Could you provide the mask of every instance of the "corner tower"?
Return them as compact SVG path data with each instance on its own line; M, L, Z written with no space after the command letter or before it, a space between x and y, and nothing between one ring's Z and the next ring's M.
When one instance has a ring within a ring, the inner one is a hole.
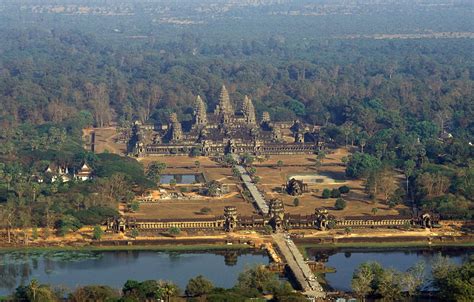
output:
M256 120L255 109L252 100L246 95L244 98L243 102L242 111L244 115L246 122L249 125L256 125Z
M174 142L176 142L181 141L183 137L183 133L181 124L178 119L176 113L171 113L170 118L171 127L170 127L172 132L171 136L171 140Z

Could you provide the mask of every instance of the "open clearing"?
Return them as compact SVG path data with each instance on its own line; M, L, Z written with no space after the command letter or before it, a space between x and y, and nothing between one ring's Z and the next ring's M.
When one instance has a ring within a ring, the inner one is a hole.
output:
M398 215L400 211L408 208L401 205L391 209L380 199L373 201L368 199L364 189L364 181L349 179L345 177L345 166L342 162L342 158L348 156L350 152L342 148L329 153L323 161L321 166L316 166L316 155L289 155L273 156L262 162L255 161L254 165L260 178L258 188L265 193L266 199L277 198L283 199L286 213L306 215L314 213L316 208L327 208L335 217L373 215L372 208L378 208L376 215ZM163 174L190 174L203 173L207 181L216 180L228 185L231 197L210 199L205 197L191 200L175 199L162 200L153 204L143 204L138 212L129 215L137 217L162 219L169 218L190 218L211 217L223 214L224 207L230 205L236 206L239 214L246 216L256 213L253 205L245 201L240 194L241 181L233 177L231 167L221 167L218 163L207 157L169 156L157 156L137 159L146 166L152 162L158 161L168 165ZM309 192L297 197L300 201L299 207L292 204L295 197L279 192L290 176L309 178L318 181L307 182ZM347 207L341 211L334 210L335 198L323 199L321 195L324 188L330 189L337 188L343 185L348 185L352 190L343 196L347 203ZM204 216L198 212L205 207L210 208L211 212ZM277 167L277 161L283 161L283 167ZM190 187L194 185L178 185L177 188ZM199 160L199 166L194 165Z
M158 157L158 161L166 163L167 167L162 174L188 174L203 173L206 181L216 180L228 186L229 193L222 197L217 197L213 198L202 196L192 200L184 199L171 199L161 200L155 203L142 203L138 212L134 213L127 214L133 217L163 219L196 219L223 215L224 206L235 206L239 214L247 216L252 215L257 213L253 205L242 198L239 187L240 182L236 178L232 176L231 168L220 167L216 164L209 168L205 168L204 163L214 163L210 159L203 157ZM204 215L199 212L203 208L207 208L212 209L208 214ZM185 187L192 188L197 185L177 185L176 188L179 189ZM193 165L196 160L200 160L201 166L198 168ZM171 191L168 185L161 186L166 190ZM146 158L146 162L152 162L151 158Z
M239 214L247 216L256 213L252 204L247 202L238 195L234 195L232 198L218 199L188 200L163 200L156 203L145 203L140 205L140 209L137 213L127 214L132 217L143 218L168 219L186 219L191 218L195 219L218 216L222 216L224 211L224 206L235 206ZM200 211L204 206L212 210L206 215L201 214Z
M103 128L89 128L83 130L83 137L86 141L90 141L92 137L92 134L94 134L93 149L95 153L100 153L107 152L116 154L125 155L127 151L126 144L116 142L118 135L116 127L105 127Z
M332 153L327 155L320 167L316 167L316 155L273 156L267 161L255 164L257 171L257 175L261 178L258 188L265 192L268 201L270 198L281 198L284 203L286 213L307 215L315 212L315 208L327 208L335 217L373 215L372 211L373 207L378 209L376 215L398 215L400 210L407 207L401 206L391 209L384 203L380 200L372 201L368 199L364 189L364 182L361 180L356 180L348 179L345 175L345 166L342 162L342 158L349 155L346 149L342 148L336 150ZM323 179L323 183L308 183L308 188L309 192L297 197L300 201L300 205L296 207L292 204L295 197L287 194L278 192L292 175L311 175L310 178L318 178ZM334 206L336 198L323 199L321 196L323 189L328 188L329 189L338 188L343 185L348 185L352 190L343 196L347 203L347 207L341 211L334 210ZM275 165L280 159L284 165L280 168ZM273 167L267 166L273 164Z

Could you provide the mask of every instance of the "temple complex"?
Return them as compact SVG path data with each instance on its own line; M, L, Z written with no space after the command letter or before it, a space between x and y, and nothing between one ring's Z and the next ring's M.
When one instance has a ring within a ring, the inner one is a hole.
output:
M209 156L233 153L248 153L257 155L268 154L284 154L313 153L318 150L320 143L318 139L318 127L304 124L299 121L272 122L269 112L263 112L261 120L258 122L255 108L251 98L245 95L237 111L231 100L226 87L222 86L218 102L213 112L208 112L206 105L200 96L197 96L193 107L192 121L180 122L175 112L171 114L168 124L154 125L144 125L138 122L134 123L129 143L129 152L137 157L155 155L187 155L191 154Z

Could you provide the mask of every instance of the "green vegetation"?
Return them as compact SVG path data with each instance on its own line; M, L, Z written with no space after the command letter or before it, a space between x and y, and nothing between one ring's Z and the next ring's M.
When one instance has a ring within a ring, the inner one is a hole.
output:
M293 292L291 285L287 282L283 282L279 281L276 275L268 270L263 266L255 266L257 267L248 268L240 274L237 283L232 291L232 295L238 295L249 298L256 298L268 293L273 294L276 301L306 301L306 298L302 294Z
M264 301L264 295L269 294L274 296L273 302L283 301L307 301L302 294L295 292L288 282L278 280L278 276L261 265L248 268L239 275L237 283L234 287L229 289L217 288L208 280L202 276L198 276L189 280L184 293L189 298L205 299L207 301L245 301L249 299L253 301ZM68 301L124 301L154 301L163 300L168 301L181 296L181 290L173 282L158 280L149 280L143 281L127 280L123 286L120 292L107 286L97 285L90 285L77 288L73 291L68 293ZM55 291L48 285L40 284L33 279L28 285L18 287L13 295L13 301L60 301L62 293Z
M138 237L140 233L139 233L138 229L135 228L130 231L130 236L134 238Z
M254 176L257 172L257 171L255 167L251 167L247 169L247 171L250 176Z
M293 203L293 204L295 207L299 206L300 202L299 198L294 198Z
M237 167L233 166L235 167L232 167L232 173L235 178L240 179L241 174L239 170L238 171Z
M350 192L350 187L349 187L345 185L338 188L338 189L341 194L346 194Z
M140 203L138 201L134 201L130 203L130 209L133 213L134 212L138 211L140 207Z
M222 184L219 182L215 180L212 180L205 184L204 189L204 191L205 195L213 197L218 196L222 193Z
M204 207L200 209L200 214L208 214L212 211L211 208L207 207Z
M335 188L331 190L331 198L338 198L342 195L341 194L339 190L340 189Z
M92 285L88 286L80 287L73 292L69 294L69 300L74 302L79 301L97 301L102 302L110 301L114 299L118 299L120 297L119 292L108 286L98 285ZM50 301L56 301L54 300L47 300ZM36 301L35 299L31 301Z
M128 280L124 285L122 289L122 298L118 301L154 301L163 299L169 301L171 297L175 297L180 295L180 289L176 285L171 282L150 280L140 282L133 280Z
M342 198L338 198L337 200L336 198L335 206L334 206L336 210L343 210L347 205L346 201Z
M252 179L255 184L258 184L260 182L261 178L259 176L255 175Z
M126 180L131 183L135 185L139 186L143 188L148 188L154 186L145 176L143 167L140 163L135 160L130 158L127 158L114 154L107 153L97 154L97 161L94 161L92 166L96 175L101 178L111 177L118 174L125 175Z
M467 262L460 266L453 264L446 258L440 256L433 265L433 284L440 292L440 297L446 301L472 301L474 298L474 290L472 277L474 274L474 259L472 256Z
M371 171L377 170L381 165L381 161L369 154L363 153L358 152L350 156L350 159L347 165L346 170L346 174L347 176L355 178L368 177Z
M190 279L186 287L185 292L186 296L193 297L200 296L204 296L210 294L214 288L214 286L211 281L207 280L206 278L201 275L197 276L197 277Z
M244 153L244 154L240 156L240 160L243 165L246 166L252 166L253 162L255 161L255 157L251 155L248 153Z
M169 234L175 236L180 234L181 233L181 229L177 227L171 227L168 231Z
M362 299L368 296L390 301L403 299L411 299L419 294L422 288L428 281L425 275L425 266L424 262L419 262L412 266L405 272L399 272L393 269L384 269L378 262L365 262L360 265L353 274L352 283L352 290ZM445 301L471 301L474 297L474 292L472 284L472 276L474 272L474 262L472 256L467 262L460 266L455 265L445 258L440 255L432 264L433 276L431 283L436 289L440 291L440 297Z
M403 295L407 300L418 294L426 280L425 273L425 264L420 262L411 267L404 273L398 272L392 269L384 269L378 262L367 262L360 264L354 273L352 280L352 288L357 295L363 300L367 296L375 297L380 297L390 301L399 299Z
M102 236L103 236L104 232L100 226L95 226L93 229L93 239L96 240L101 240Z
M60 301L51 287L47 285L41 284L35 279L32 279L28 285L24 286L20 286L17 288L13 297L15 301L38 301L42 302L51 301Z
M131 203L134 196L157 184L164 167L161 163L152 164L146 171L136 160L108 153L94 154L83 150L82 129L117 125L117 132L124 135L133 122L167 124L169 114L174 111L185 124L192 120L193 100L199 93L213 109L222 83L227 84L233 101L238 102L246 94L253 98L258 117L268 111L272 121L299 119L321 127L317 139L332 147L345 146L355 151L347 160L346 176L364 179L366 192L370 198L381 200L392 208L401 203L441 214L441 218L472 219L474 178L473 68L472 43L470 38L447 39L435 33L472 32L470 8L465 2L445 5L413 4L411 0L395 4L389 1L381 5L365 1L363 10L339 3L288 3L260 1L257 7L248 4L223 6L212 1L175 1L165 7L155 1L142 1L138 4L91 1L87 3L93 13L82 13L73 5L71 14L48 6L49 0L35 8L29 2L8 1L0 11L0 97L2 108L0 115L0 223L7 231L8 242L13 240L11 230L17 228L42 227L62 235L73 232L83 225L98 225L115 216L118 202ZM48 166L69 167L71 176L86 162L93 170L93 180L84 181L53 181L58 175L44 172ZM230 167L236 163L230 156L223 156L222 162ZM325 159L325 152L319 152L315 160L318 167ZM252 165L255 158L246 154L242 160L247 165ZM338 198L339 194L323 191L323 198ZM396 34L413 34L418 39L406 39ZM202 150L192 148L190 155L200 155ZM396 181L402 172L404 181L401 187ZM284 162L278 161L275 166L281 170ZM394 35L390 40L378 35ZM173 24L177 19L187 24Z
M146 175L147 178L155 183L159 183L160 181L161 176L162 172L166 169L166 164L164 163L158 162L154 162L150 164L147 170Z
M280 172L284 164L282 160L278 160L277 162L277 166L280 170Z
M328 189L328 188L324 188L326 189L323 189L322 193L322 197L323 199L327 199L331 197L331 190Z

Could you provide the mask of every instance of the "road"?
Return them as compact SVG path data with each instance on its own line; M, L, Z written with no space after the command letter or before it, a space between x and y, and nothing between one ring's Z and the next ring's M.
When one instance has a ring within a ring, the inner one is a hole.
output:
M325 293L322 287L319 283L311 270L309 266L304 260L302 255L296 246L291 239L286 239L284 233L277 233L272 235L273 239L275 243L278 247L283 256L297 281L306 295L317 298L325 298Z
M237 164L235 166L239 172L241 176L241 178L244 184L249 191L258 209L263 215L267 215L269 211L269 209L264 197L257 188L253 182L250 176L247 172L246 169L242 166ZM233 157L238 163L239 159L238 155L234 154Z

